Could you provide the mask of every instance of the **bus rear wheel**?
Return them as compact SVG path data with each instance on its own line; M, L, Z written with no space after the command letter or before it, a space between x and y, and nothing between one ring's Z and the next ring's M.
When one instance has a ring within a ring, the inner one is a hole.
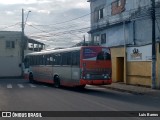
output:
M54 87L59 88L60 88L60 80L59 76L56 75L54 78Z

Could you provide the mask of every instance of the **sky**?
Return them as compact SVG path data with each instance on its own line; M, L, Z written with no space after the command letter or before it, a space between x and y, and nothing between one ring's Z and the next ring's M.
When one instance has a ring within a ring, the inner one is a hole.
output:
M46 48L67 47L69 47L83 40L85 34L86 40L89 38L87 32L89 31L90 23L90 6L89 2L86 1L88 0L0 0L0 31L21 31L22 13L22 8L24 9L24 13L25 29L25 35L31 38L44 43L46 44ZM28 11L32 11L28 13Z

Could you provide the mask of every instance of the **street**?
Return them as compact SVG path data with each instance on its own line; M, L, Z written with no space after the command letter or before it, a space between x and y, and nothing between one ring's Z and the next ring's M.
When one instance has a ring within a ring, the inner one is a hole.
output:
M49 84L45 84L39 83L31 84L27 81L22 79L0 79L0 111L160 111L160 98L144 95L138 95L124 92L120 92L107 89L96 86L93 86L87 85L84 90L82 90L74 88L69 88L63 87L59 89L58 88L54 88L53 85ZM153 118L135 118L131 117L128 119L135 120L152 120ZM105 119L103 118L92 118L90 117L85 119L91 119ZM118 118L118 120L124 120L124 118ZM74 118L72 118L68 120L72 120ZM154 120L157 119L159 118L154 118ZM52 119L50 118L45 118L48 119ZM56 118L56 119L60 119L61 118ZM80 119L82 118L78 118L76 119ZM111 118L109 119L113 119L115 118Z

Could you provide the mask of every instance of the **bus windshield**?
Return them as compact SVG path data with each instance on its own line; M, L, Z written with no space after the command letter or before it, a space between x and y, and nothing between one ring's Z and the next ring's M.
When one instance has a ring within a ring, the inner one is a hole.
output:
M83 60L90 60L94 61L99 60L103 61L106 60L111 60L110 50L108 48L98 47L87 47L83 49Z

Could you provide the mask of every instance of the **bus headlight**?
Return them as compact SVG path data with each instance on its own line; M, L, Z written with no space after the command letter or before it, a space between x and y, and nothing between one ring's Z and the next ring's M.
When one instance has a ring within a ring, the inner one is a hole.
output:
M86 77L88 79L90 79L90 74L87 74Z
M108 74L103 74L104 79L109 79L110 78Z
M107 77L108 76L104 75L104 78L107 79Z

